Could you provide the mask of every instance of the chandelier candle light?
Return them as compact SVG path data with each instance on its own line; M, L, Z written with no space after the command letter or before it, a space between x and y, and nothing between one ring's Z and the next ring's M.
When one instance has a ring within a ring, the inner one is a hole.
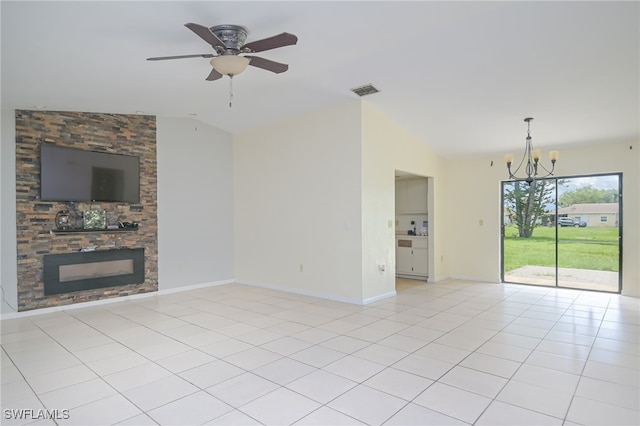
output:
M559 157L559 151L549 151L549 156L552 166L550 171L545 168L540 162L541 154L541 149L533 149L532 140L530 133L530 123L533 119L531 116L524 119L527 124L526 148L522 159L515 171L510 170L514 159L513 154L505 154L504 157L509 174L509 179L524 180L530 185L537 178L544 178L552 175L554 170L556 161ZM519 178L516 175L525 162L526 160L525 172L527 177ZM548 173L543 176L538 176L539 167Z

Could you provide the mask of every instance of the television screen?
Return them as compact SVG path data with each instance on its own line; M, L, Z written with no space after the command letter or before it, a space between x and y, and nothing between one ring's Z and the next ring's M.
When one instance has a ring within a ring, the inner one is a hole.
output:
M41 147L40 166L41 176L40 180L41 200L52 201L93 201L139 203L140 162L139 157L135 156L115 154L62 147L49 143L43 143Z

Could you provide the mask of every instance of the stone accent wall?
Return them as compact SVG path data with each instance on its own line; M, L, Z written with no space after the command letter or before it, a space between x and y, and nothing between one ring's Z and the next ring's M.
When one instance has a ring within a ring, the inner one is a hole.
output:
M156 116L91 113L16 110L16 156L17 246L18 310L22 311L117 297L154 291L158 290L157 245L157 174L156 151ZM135 205L124 203L70 203L40 201L40 145L44 143L95 151L138 156L140 160L140 203ZM115 287L48 296L44 296L43 281L43 257L48 254L59 254L72 252L88 246L98 246L98 250L125 247L145 247L145 280L143 284ZM99 231L87 233L65 234L54 234L56 213L61 210L69 210L73 221L75 211L80 216L76 219L81 223L81 212L97 209L107 211L108 223L115 224L118 220L140 223L137 231L113 233Z

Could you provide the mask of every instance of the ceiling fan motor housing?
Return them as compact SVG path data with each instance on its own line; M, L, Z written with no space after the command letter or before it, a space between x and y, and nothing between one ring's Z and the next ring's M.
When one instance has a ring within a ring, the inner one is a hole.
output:
M231 50L232 52L219 51L218 54L236 54L240 52L245 43L248 32L246 28L239 25L226 24L215 26L210 28L210 31L224 43L225 50L227 51Z

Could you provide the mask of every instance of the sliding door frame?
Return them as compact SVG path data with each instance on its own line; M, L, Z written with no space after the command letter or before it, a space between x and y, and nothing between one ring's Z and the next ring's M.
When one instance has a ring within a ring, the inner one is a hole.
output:
M500 224L500 275L502 283L525 285L532 285L538 287L549 287L565 289L575 289L583 291L592 291L621 294L623 286L623 212L623 172L615 172L611 173L603 173L558 177L554 176L538 180L553 180L555 185L555 193L554 197L556 210L555 221L555 285L542 285L511 282L505 282L505 185L515 181L512 180L500 181L500 211L501 215ZM558 221L558 181L565 179L587 178L594 177L604 177L606 176L617 176L618 178L618 252L618 280L617 291L610 291L587 289L578 289L574 287L569 287L558 285L559 260Z

